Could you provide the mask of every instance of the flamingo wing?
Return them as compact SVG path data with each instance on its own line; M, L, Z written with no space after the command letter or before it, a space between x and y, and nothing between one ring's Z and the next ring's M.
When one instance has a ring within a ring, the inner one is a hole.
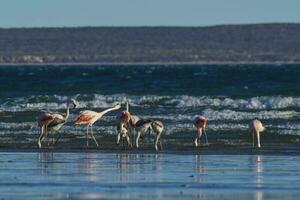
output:
M207 124L208 119L207 118L203 116L198 116L200 117L196 117L196 119L194 121L195 126L197 127L201 127Z
M49 113L45 113L41 114L41 115L37 117L37 121L42 122L50 121L54 119L53 115Z
M94 119L97 116L97 112L92 111L88 111L88 110L86 111L82 111L79 116L75 121L75 124L87 124L91 122L93 118Z
M255 130L257 132L261 132L265 130L265 128L263 126L261 121L257 120L253 120L250 124L250 129Z
M131 115L130 118L130 122L131 126L135 126L135 125L140 119L141 118L135 115Z
M52 114L50 113L43 113L37 117L38 126L41 127L45 125L47 125L52 121L53 121L54 118Z
M50 128L57 126L66 122L65 118L61 115L59 114L55 114L53 115L54 119L48 124L49 129Z

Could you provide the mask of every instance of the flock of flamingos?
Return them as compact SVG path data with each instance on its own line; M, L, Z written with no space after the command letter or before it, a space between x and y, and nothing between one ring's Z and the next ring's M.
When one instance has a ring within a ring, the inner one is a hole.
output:
M118 113L116 118L117 136L117 144L119 144L121 139L126 139L128 145L130 146L134 145L137 149L139 146L139 140L141 136L143 137L148 132L154 131L155 136L155 142L154 146L157 152L159 150L158 145L159 143L162 150L161 135L164 129L164 126L162 122L158 120L154 120L150 119L146 120L130 113L128 103L126 103L126 110ZM78 101L72 99L67 102L66 114L64 115L56 113L44 112L37 117L38 126L40 130L38 140L38 147L42 149L42 142L48 138L48 130L52 132L52 143L56 144L59 138L54 143L54 131L58 131L67 121L69 117L70 109L75 109L78 105ZM74 123L76 125L87 125L86 138L86 145L89 146L89 138L92 137L97 147L99 145L93 133L93 124L98 120L102 118L106 113L121 109L121 104L117 103L116 105L101 112L97 112L89 110L81 111ZM204 135L207 143L208 143L207 136L205 130L208 120L205 116L199 116L195 118L193 123L197 130L196 136L194 140L194 144L197 148L199 146L202 135ZM255 119L250 122L249 127L252 137L253 147L255 147L255 136L257 140L256 147L261 148L260 139L260 133L265 130L262 124L258 119Z

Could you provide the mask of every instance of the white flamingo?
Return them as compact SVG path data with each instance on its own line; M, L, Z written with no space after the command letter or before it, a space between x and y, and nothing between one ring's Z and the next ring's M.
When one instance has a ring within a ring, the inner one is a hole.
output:
M257 119L255 119L251 121L249 125L249 128L252 135L252 139L253 147L255 147L255 135L257 139L257 147L259 148L261 147L260 138L260 133L264 131L265 130L265 126L264 128L263 125L261 121Z
M141 119L136 123L135 128L137 132L136 145L137 148L139 148L139 139L142 135L143 137L147 131L153 130L153 131L155 134L155 143L154 145L157 152L158 150L158 141L160 144L161 150L162 148L162 144L160 138L161 138L161 134L164 129L163 123L161 121L157 120L145 120Z

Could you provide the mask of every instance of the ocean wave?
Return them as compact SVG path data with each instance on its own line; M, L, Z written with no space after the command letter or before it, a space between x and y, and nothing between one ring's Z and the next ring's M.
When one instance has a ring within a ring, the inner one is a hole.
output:
M205 97L183 96L177 96L174 98L169 100L169 104L173 104L177 107L210 107L229 108L253 110L272 109L281 109L285 108L294 107L300 108L300 98L296 97L287 97L273 96L255 97L244 99L234 99L226 97L209 97L203 96Z
M11 98L1 103L0 110L3 111L11 111L34 110L49 108L50 109L62 109L66 107L65 103L68 99L73 98L77 99L80 103L79 108L104 108L112 106L117 102L129 102L131 106L142 107L156 106L159 107L163 106L167 107L182 108L200 107L205 108L210 108L248 110L282 109L287 108L300 108L300 98L296 97L267 96L261 97L255 97L243 99L234 99L227 97L210 97L206 96L200 97L181 95L183 96L157 96L153 95L131 96L124 94L106 95L95 94L91 95L75 95L71 96L55 95L51 96L49 95L40 95L27 97Z
M220 110L207 109L203 110L203 115L207 117L211 120L229 120L233 121L250 120L256 117L262 119L289 119L294 117L299 116L299 113L295 111L280 111L274 110L268 111L248 112L243 112L231 110Z

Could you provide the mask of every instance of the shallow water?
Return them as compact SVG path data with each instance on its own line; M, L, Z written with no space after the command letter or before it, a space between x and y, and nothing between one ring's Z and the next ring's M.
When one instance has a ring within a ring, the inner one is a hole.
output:
M0 152L0 196L4 199L122 199L151 199L155 198L172 199L186 199L190 198L205 199L252 199L256 200L271 199L298 199L300 192L300 157L289 155L200 155L158 154L140 154L85 152L68 153L58 152Z

